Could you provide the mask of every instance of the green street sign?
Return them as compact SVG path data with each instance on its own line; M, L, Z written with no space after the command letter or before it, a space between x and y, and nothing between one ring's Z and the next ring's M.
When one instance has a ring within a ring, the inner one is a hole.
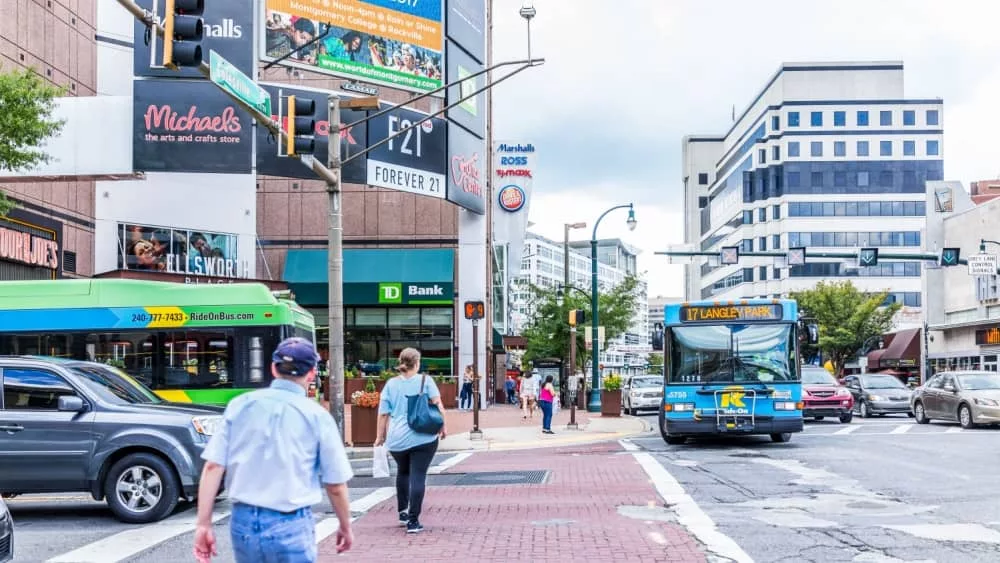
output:
M269 118L271 117L271 101L270 94L215 51L210 49L210 80L224 90L255 109Z

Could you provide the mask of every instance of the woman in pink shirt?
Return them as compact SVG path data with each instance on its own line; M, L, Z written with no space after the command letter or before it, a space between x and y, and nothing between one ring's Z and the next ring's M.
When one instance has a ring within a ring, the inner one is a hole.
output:
M548 434L555 434L551 429L551 424L553 413L553 403L555 395L555 391L553 381L555 380L551 374L546 377L539 394L539 398L538 402L543 414L543 427L542 432Z

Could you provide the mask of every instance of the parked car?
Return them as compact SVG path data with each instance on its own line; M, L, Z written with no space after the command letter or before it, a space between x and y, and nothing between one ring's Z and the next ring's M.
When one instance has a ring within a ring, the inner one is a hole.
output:
M661 408L663 397L663 390L664 380L662 376L654 375L635 375L629 377L624 381L622 389L622 398L623 408L626 414L635 415L641 410L657 410Z
M964 371L937 374L915 390L912 399L912 406L916 421L923 425L933 419L959 422L963 428L971 428L980 424L1000 424L1000 376L996 372L984 371Z
M113 514L124 522L145 523L161 520L172 512L181 498L194 500L203 463L200 455L221 419L222 407L172 403L162 400L147 387L120 370L105 364L38 357L0 357L0 492L6 495L63 492L88 492L97 500L105 499Z
M13 560L13 534L14 534L12 517L2 497L0 497L0 563L5 563Z
M868 418L876 415L897 414L906 414L913 418L910 402L913 391L901 382L897 377L888 374L866 373L846 377L841 381L849 390L853 396L856 410L862 418Z
M844 386L840 385L836 379L824 368L811 366L803 366L801 371L802 375L803 397L804 406L803 411L803 417L822 421L826 416L833 416L838 417L841 423L851 423L853 416L854 399L850 391Z

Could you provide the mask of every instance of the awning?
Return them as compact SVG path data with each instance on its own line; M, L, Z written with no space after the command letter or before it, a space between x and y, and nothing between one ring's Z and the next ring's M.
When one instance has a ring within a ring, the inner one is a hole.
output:
M343 277L345 305L412 305L451 304L454 299L454 250L449 248L417 249L394 249L344 249ZM282 277L296 295L297 302L304 306L326 305L328 301L328 254L326 249L289 249L287 253Z
M886 351L885 349L878 349L868 353L867 357L868 361L868 365L867 369L870 371L874 371L880 368L879 361Z
M921 329L906 329L885 337L889 341L884 353L879 359L879 368L903 368L920 366L920 341Z

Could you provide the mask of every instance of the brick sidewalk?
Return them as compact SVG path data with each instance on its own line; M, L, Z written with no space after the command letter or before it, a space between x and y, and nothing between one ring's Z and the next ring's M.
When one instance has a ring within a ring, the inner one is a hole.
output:
M445 561L450 560L560 562L573 560L703 562L707 560L696 540L681 527L671 522L636 519L618 514L618 506L664 506L643 470L616 442L594 445L529 451L476 453L450 470L455 473L549 469L547 483L536 485L457 487L451 486L429 487L421 519L426 528L422 534L409 536L397 524L395 497L376 506L354 523L355 546L346 556L353 561ZM320 561L336 561L335 546L331 538L320 544Z

